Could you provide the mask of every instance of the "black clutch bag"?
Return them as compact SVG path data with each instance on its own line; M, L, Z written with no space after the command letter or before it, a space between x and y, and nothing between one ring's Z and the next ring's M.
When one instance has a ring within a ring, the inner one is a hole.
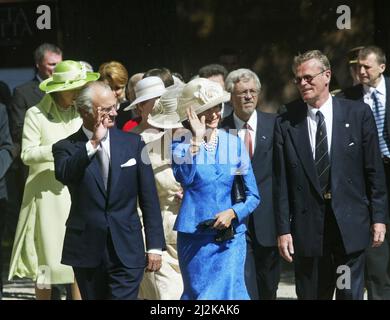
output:
M215 239L216 242L223 242L234 238L235 231L234 230L233 224L231 224L228 228L217 230L217 233L214 239ZM216 230L211 226L213 226L216 220L217 219L208 219L198 224L197 228L202 230L211 229Z
M244 183L242 175L238 174L236 174L234 178L232 189L232 200L233 204L241 202L244 202L246 199Z

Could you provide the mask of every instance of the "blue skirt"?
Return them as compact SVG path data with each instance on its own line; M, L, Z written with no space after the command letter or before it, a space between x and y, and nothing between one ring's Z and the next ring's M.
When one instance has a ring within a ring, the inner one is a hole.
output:
M244 272L246 253L246 244L245 233L235 234L234 239L220 243L214 242L214 235L192 234L178 232L177 243L178 255L179 263L183 279L184 289L181 299L184 300L250 300L245 283Z

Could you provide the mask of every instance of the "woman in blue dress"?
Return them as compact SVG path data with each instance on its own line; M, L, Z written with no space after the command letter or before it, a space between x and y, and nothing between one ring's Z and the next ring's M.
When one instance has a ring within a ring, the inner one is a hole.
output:
M185 134L176 132L172 146L173 156L172 166L176 180L181 183L184 193L181 207L174 228L178 231L177 246L179 263L183 278L184 290L181 299L188 300L245 300L249 298L244 278L244 267L246 254L245 219L258 205L260 200L249 157L244 145L238 137L217 128L221 117L221 104L229 100L231 96L218 84L206 79L198 78L188 83L184 88L178 100L178 113L183 124L191 130ZM245 200L236 204L232 199L232 189L234 177L237 173L242 174L245 193ZM232 226L235 233L232 239L216 241L217 232L228 229ZM203 227L206 221L210 227Z

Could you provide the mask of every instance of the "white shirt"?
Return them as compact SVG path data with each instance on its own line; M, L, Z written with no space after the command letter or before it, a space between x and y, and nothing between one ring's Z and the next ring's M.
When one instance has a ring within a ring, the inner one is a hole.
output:
M384 106L386 105L386 89L385 80L383 76L383 74L377 87L372 87L365 85L363 85L364 97L363 95L364 101L364 102L370 106L372 111L374 111L374 102L372 98L372 94L375 90L378 92L377 96L381 105Z
M88 139L88 141L86 145L87 154L90 160L93 157L100 147L99 145L96 149L95 149L90 141L94 133L87 129L83 126L82 125L82 129ZM102 139L100 143L102 146L104 150L105 153L106 151L110 159L110 141L109 130L107 130L107 132L106 137ZM162 255L162 250L160 249L151 249L146 251L148 252L146 253L152 253Z
M313 159L315 159L316 135L318 122L316 114L318 110L323 114L326 127L327 135L328 149L329 157L330 155L332 136L333 112L332 96L329 93L329 97L325 103L319 108L314 108L308 104L307 117L308 128L309 138L313 155Z
M100 145L96 148L95 149L90 141L92 139L93 133L93 132L87 129L83 126L82 125L82 129L89 141L86 144L87 156L88 154L89 159L91 159L94 154L99 150L100 146ZM110 147L109 130L107 130L107 132L106 137L102 139L100 143L103 147L104 151L108 156L110 160Z
M252 140L252 154L254 154L254 152L256 145L256 140L257 120L257 112L255 109L254 111L247 122L250 127L249 132L251 136ZM239 118L237 116L235 113L233 113L234 123L238 131L238 135L242 141L245 141L245 134L247 129L244 128L245 122Z

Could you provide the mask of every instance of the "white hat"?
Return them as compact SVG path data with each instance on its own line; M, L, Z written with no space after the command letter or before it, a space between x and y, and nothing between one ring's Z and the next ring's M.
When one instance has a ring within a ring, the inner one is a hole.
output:
M191 105L197 115L221 103L226 102L230 100L230 93L224 91L221 85L208 79L202 78L197 78L192 80L184 86L181 95L178 99L178 103L177 108L180 119L180 123L188 119L186 111Z
M137 104L144 101L159 97L166 91L163 81L159 77L152 76L139 80L136 85L134 89L136 98L128 107L124 108L124 112L131 109L134 109Z
M147 122L151 125L156 128L169 129L178 128L182 127L179 116L177 112L177 99L181 92L183 88L183 84L181 85L173 85L167 88L167 90L155 103L151 113L149 114Z

